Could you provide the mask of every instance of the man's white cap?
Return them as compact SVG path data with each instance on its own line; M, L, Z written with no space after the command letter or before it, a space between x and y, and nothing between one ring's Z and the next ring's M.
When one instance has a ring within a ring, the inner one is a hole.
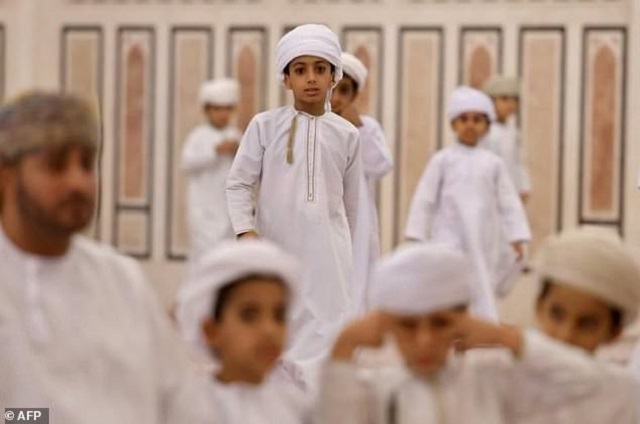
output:
M463 86L455 89L451 95L449 100L448 115L448 119L452 121L459 117L461 114L472 112L485 114L492 123L496 120L496 112L492 100L484 93L476 89L467 86Z
M493 77L484 85L483 90L488 96L493 97L507 96L508 97L520 97L521 85L520 80L516 77L511 77L498 75Z
M295 295L300 272L298 262L272 243L261 240L248 240L244 241L229 241L222 243L196 264L193 274L179 295L177 315L179 327L184 338L204 353L208 352L207 344L202 333L202 323L213 314L213 310L220 289L228 284L253 275L278 278L287 286L291 299L295 299Z
M467 258L460 252L441 245L429 243L413 243L401 247L379 262L373 274L370 291L370 305L375 309L401 315L422 315L449 308L468 305L471 301L472 294L471 290L472 278L471 266Z
M343 51L342 56L343 73L347 75L353 79L357 84L360 90L362 89L366 82L368 75L368 71L364 64L354 55Z
M281 38L276 48L276 52L275 71L280 81L284 81L284 71L291 61L302 56L312 56L321 58L326 60L335 67L335 82L339 82L343 76L341 56L342 52L338 36L325 25L315 24L305 24L297 27L290 31Z
M228 106L234 106L237 104L239 96L239 84L235 79L222 78L205 82L200 88L199 97L201 105Z
M548 279L551 283L575 288L589 293L600 298L609 304L622 310L624 315L624 325L629 324L636 319L640 305L640 265L630 248L626 247L618 236L593 228L584 228L576 230L570 230L548 238L540 250L535 262L536 271L540 283Z

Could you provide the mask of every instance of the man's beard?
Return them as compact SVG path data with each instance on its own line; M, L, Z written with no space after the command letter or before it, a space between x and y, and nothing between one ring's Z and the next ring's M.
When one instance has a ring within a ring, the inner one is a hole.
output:
M52 208L46 208L38 201L36 197L32 196L21 178L18 178L17 185L17 202L19 210L26 224L46 231L47 233L69 236L84 229L91 221L93 215L94 203L93 199L86 195L78 192L72 192L65 198L60 201ZM87 213L85 217L77 217L74 222L64 222L56 217L56 212L60 209L77 202L81 202L90 205L91 213Z

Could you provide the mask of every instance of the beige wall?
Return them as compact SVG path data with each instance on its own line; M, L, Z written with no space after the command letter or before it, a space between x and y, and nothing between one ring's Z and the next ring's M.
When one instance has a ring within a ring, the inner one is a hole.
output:
M357 53L371 65L373 78L363 105L381 120L398 163L397 171L382 182L381 219L384 248L388 251L401 237L407 207L417 180L431 152L451 139L443 112L445 97L460 81L478 83L496 71L522 75L525 80L522 119L524 141L530 153L534 190L529 212L537 243L547 233L584 222L605 222L609 228L622 230L627 240L640 248L640 197L635 185L640 159L640 121L635 119L640 113L640 0L484 1L383 0L359 2L328 0L182 1L0 0L0 20L4 29L4 91L8 97L31 87L66 87L92 96L103 113L104 133L100 219L96 230L99 238L139 257L167 302L182 277L186 242L183 224L183 180L176 167L176 153L187 130L199 120L198 110L192 99L202 78L232 73L244 81L240 123L261 109L277 106L286 100L272 73L274 47L286 26L307 22L324 22L342 35L344 48ZM523 284L506 307L506 314L524 321L521 305L530 303L531 283Z

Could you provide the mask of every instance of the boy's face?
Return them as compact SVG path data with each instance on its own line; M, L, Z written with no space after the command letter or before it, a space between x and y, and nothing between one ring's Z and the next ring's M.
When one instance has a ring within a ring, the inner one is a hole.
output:
M518 112L519 101L518 97L510 96L499 96L494 98L494 104L496 111L497 116L499 121L505 121L511 116Z
M207 120L213 127L221 129L226 128L230 124L231 118L235 108L232 106L226 106L206 105L204 108L204 113Z
M615 328L612 320L611 307L597 297L581 290L558 284L550 284L546 296L538 300L536 308L536 316L539 327L550 337L580 348L592 354L601 345L612 341L619 335L620 330Z
M416 375L420 377L427 377L444 366L453 345L458 338L458 325L466 315L465 310L447 309L426 315L412 316L402 316L394 315L390 317L389 330L393 335L397 346L405 361L406 366Z
M284 285L279 280L253 279L240 283L230 294L219 321L208 320L203 323L203 329L206 340L221 362L223 370L238 380L250 383L260 383L276 363L282 353L286 338L286 321L288 294Z
M41 149L33 153L24 155L18 162L10 166L0 167L2 178L2 194L4 205L12 204L18 210L25 225L45 230L49 233L69 236L87 226L91 221L94 210L97 190L95 166L96 154L95 149L71 145Z
M324 104L327 93L333 86L334 73L332 72L330 63L323 59L312 56L302 56L295 59L289 64L288 71L288 76L286 73L284 81L287 88L292 90L296 101L306 104Z
M355 86L354 82L351 77L345 75L341 81L337 85L334 89L332 93L331 102L332 110L338 114L339 114L347 107L353 103L356 97L357 93L354 88Z
M489 121L484 114L473 112L468 112L461 115L452 121L452 127L459 140L466 145L475 146L480 138L484 136L489 131Z

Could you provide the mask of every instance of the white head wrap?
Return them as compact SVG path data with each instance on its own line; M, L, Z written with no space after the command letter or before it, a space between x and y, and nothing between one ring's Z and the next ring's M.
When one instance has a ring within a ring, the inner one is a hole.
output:
M425 243L402 246L389 256L381 260L375 269L371 284L370 297L370 304L375 309L403 315L421 315L448 308L469 304L471 300L471 287L472 277L470 264L462 253L441 245Z
M198 262L191 278L185 285L179 296L177 315L180 331L186 340L200 349L202 353L209 352L202 333L202 322L213 313L213 307L216 301L219 290L227 284L252 275L262 275L281 279L287 287L291 295L291 299L295 299L296 287L299 277L299 269L297 261L274 245L268 242L260 240L229 241L222 244Z
M237 104L239 95L239 84L235 79L222 78L205 82L200 89L199 95L200 101L203 106L208 104L218 106L233 106Z
M483 90L488 96L493 97L505 96L512 97L519 97L521 88L520 81L517 77L500 76L495 76L488 81L483 88Z
M640 306L640 265L628 247L625 246L619 237L597 229L583 228L583 229L567 231L559 235L548 238L540 251L536 260L536 272L540 282L548 279L554 284L559 284L579 289L591 293L623 311L625 325L634 322Z
M496 120L496 112L492 100L482 92L476 89L469 87L463 86L455 89L451 95L449 101L448 117L451 122L464 113L472 112L481 113L487 115L492 123Z
M338 36L325 25L313 24L306 24L297 27L283 36L276 47L276 53L275 70L280 81L284 81L284 70L291 61L302 56L315 56L326 60L330 63L335 66L335 83L339 82L343 76L341 57L342 52L339 41Z
M364 64L354 55L346 52L343 52L341 58L342 58L343 72L345 74L352 78L358 85L359 89L362 89L366 82L368 75L368 71Z

